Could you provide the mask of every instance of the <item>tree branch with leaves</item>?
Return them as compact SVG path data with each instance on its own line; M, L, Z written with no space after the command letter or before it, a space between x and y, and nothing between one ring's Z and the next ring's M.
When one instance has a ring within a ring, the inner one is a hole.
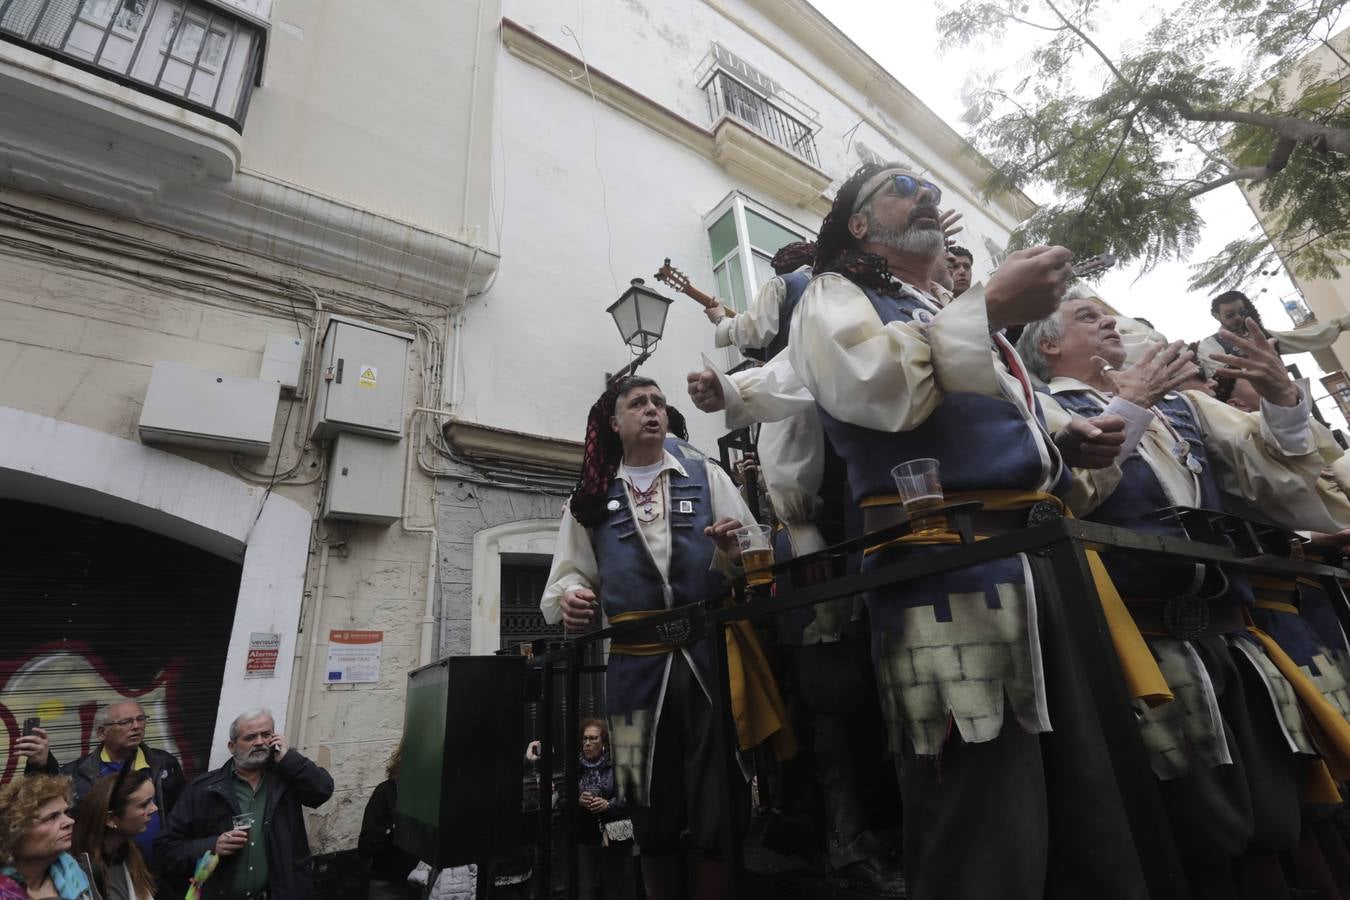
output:
M1107 250L1149 269L1163 261L1188 257L1203 225L1195 201L1214 190L1235 184L1245 189L1265 227L1193 268L1192 287L1236 287L1280 258L1298 275L1335 278L1337 266L1350 261L1350 33L1341 3L1330 0L1187 0L1162 18L1141 40L1129 44L1099 32L1108 7L1102 0L968 0L940 19L943 44L1003 43L1014 30L1037 41L1018 69L972 79L963 94L975 144L997 168L984 188L991 193L1012 188L1046 188L1058 199L1045 205L1014 234L1014 246L1046 241L1065 244L1079 254ZM1134 15L1137 7L1119 2L1115 10Z

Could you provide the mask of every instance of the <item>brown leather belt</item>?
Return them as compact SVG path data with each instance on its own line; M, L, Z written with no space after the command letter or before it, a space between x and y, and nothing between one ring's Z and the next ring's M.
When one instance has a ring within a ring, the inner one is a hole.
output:
M1191 595L1180 595L1169 599L1126 597L1124 601L1140 632L1146 635L1167 636L1185 640L1190 640L1245 631L1246 625L1242 606L1227 600L1207 600Z
M970 516L973 530L980 535L997 535L1019 530L1044 521L1062 517L1051 503L1038 503L1028 508L1001 511L975 510L965 514ZM907 519L907 513L902 504L872 506L862 507L864 533L869 534L899 524Z

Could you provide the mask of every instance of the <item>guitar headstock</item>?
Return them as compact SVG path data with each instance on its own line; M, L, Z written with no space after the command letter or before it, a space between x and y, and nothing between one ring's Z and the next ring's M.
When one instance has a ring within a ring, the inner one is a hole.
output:
M1090 277L1105 271L1113 266L1118 262L1118 258L1113 254L1109 253L1098 254L1073 264L1071 270L1075 276L1081 278Z
M671 265L670 258L666 258L663 264L653 277L675 290L683 293L688 291L692 286L690 279L682 271Z

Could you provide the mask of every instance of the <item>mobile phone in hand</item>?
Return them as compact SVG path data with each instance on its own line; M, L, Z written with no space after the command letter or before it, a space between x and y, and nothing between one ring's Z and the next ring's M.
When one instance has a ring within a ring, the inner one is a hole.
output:
M41 721L40 717L29 717L24 720L22 728L22 736L26 737L34 735L36 728L40 727Z

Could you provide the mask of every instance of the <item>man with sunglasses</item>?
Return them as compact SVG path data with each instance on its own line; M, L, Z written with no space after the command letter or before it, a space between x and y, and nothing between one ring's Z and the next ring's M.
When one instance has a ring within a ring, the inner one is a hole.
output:
M1139 898L1147 896L1103 739L1062 624L1038 612L1038 600L1057 588L1044 559L1024 554L880 588L870 596L872 653L890 745L900 764L904 810L904 861L910 897ZM1032 383L1001 330L1053 312L1068 283L1070 253L1059 246L1013 252L986 283L947 303L932 283L933 266L947 251L940 223L941 188L906 165L865 166L841 187L820 231L814 278L800 302L788 351L791 367L815 401L829 440L843 459L865 532L879 531L905 517L889 469L911 458L937 458L944 492L984 502L974 526L993 536L1057 514L1070 480L1068 463L1090 465L1123 439L1123 421L1101 417L1054 434L1048 432ZM914 556L948 553L941 538L870 547L862 566L868 572Z
M106 705L95 715L94 724L98 745L88 754L62 767L61 773L72 777L77 804L100 778L116 773L129 763L135 770L148 769L154 788L157 809L145 830L134 838L147 862L151 862L154 840L187 784L180 761L170 752L143 744L149 717L135 700L125 700Z

